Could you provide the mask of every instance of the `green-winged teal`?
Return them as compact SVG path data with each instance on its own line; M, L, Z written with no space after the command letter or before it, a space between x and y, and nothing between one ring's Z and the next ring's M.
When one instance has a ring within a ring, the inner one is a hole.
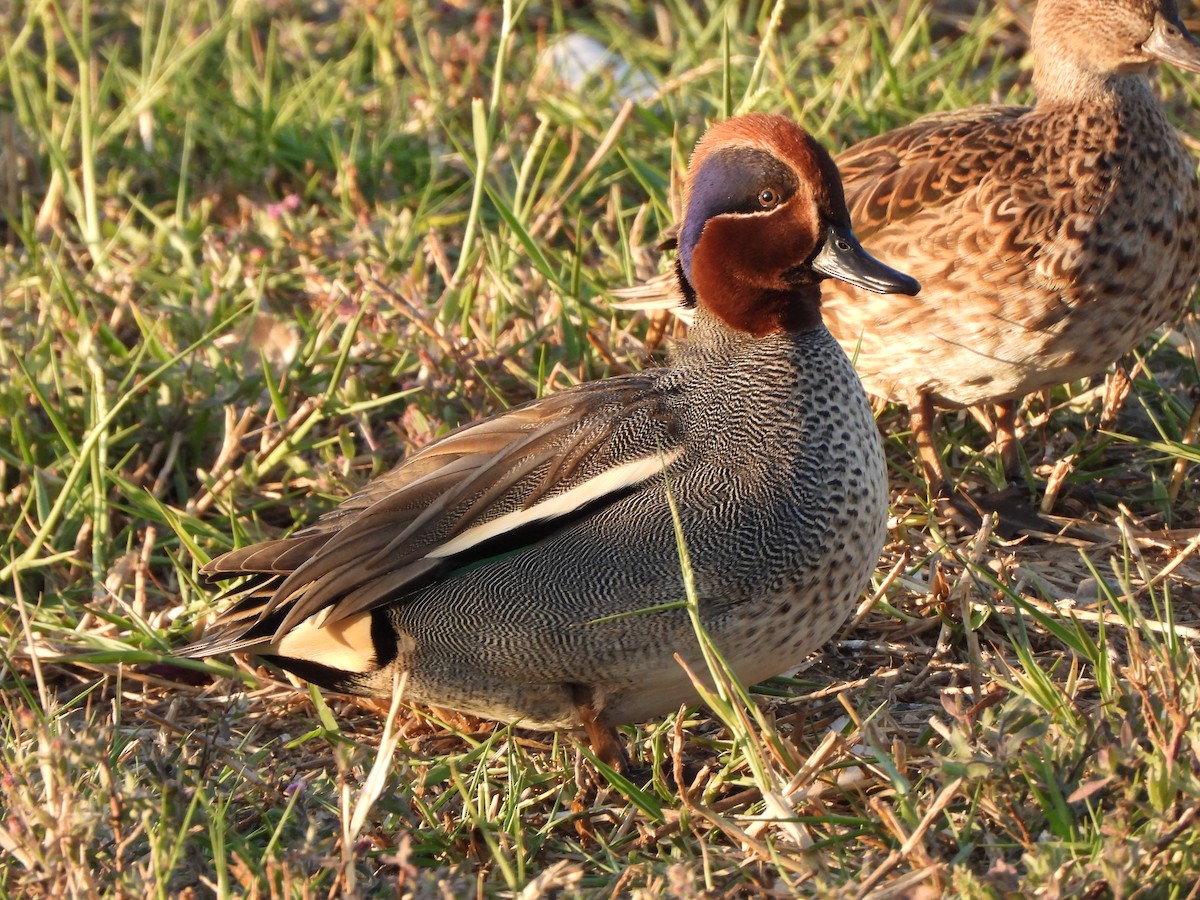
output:
M670 500L677 506L703 624L739 676L749 684L781 672L826 641L843 622L866 585L884 541L888 496L881 444L865 393L846 355L821 322L821 280L839 278L871 291L917 292L917 282L867 256L853 235L836 167L827 153L801 128L778 116L751 115L714 125L694 152L680 242L681 286L697 310L692 334L665 367L590 383L519 406L440 438L297 534L225 553L202 569L213 582L248 575L239 599L186 654L197 657L232 651L255 653L326 689L387 696L403 672L406 698L538 729L584 729L603 758L621 761L612 726L661 714L697 696L674 654L705 671L689 616Z

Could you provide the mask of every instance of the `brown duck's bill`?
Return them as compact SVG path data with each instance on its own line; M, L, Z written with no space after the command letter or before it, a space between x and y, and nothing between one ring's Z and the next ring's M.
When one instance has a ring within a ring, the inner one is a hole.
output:
M1150 36L1142 45L1142 50L1160 60L1188 71L1200 73L1200 43L1187 29L1177 15L1165 15L1161 12L1156 14L1153 29Z
M864 250L848 226L829 225L823 246L810 263L812 269L823 276L836 278L857 287L876 293L893 293L916 295L920 289L920 283L910 276L886 265L873 257Z

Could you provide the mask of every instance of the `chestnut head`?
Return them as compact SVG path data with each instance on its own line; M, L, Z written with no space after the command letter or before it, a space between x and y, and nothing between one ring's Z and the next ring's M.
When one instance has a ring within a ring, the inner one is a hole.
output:
M819 320L819 281L832 276L872 292L916 294L920 285L909 276L887 266L865 252L853 234L838 171L830 155L803 129L782 116L751 114L715 124L698 143L689 168L684 215L679 237L678 271L686 301L704 306L730 327L756 335L815 327Z

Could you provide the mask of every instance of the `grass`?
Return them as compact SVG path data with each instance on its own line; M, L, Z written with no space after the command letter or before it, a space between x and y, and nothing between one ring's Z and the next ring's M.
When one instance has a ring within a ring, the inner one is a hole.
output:
M1026 8L820 0L804 6L717 2L510 3L485 10L454 4L67 3L25 0L0 27L0 206L4 247L0 283L0 732L0 890L5 896L457 894L932 896L1195 896L1200 873L1199 491L1194 476L1198 379L1194 315L1142 348L1121 414L1105 416L1097 381L1070 385L1026 404L1028 476L1044 479L1069 457L1055 511L1071 533L1036 543L944 531L932 517L898 410L882 411L894 486L891 539L859 616L827 651L754 692L720 679L711 707L624 729L644 774L632 780L581 766L575 743L431 710L386 709L303 691L246 662L178 662L169 652L195 635L213 601L195 575L201 562L232 546L301 526L410 450L454 425L542 393L646 364L650 323L607 306L604 291L656 271L655 237L674 221L676 177L705 121L742 109L786 111L835 149L931 110L1027 99ZM653 100L627 107L601 83L574 91L538 63L551 41L579 30L612 47L661 86ZM946 417L945 452L965 481L996 481L980 428L960 413ZM1170 113L1194 142L1200 81L1170 72L1162 85Z

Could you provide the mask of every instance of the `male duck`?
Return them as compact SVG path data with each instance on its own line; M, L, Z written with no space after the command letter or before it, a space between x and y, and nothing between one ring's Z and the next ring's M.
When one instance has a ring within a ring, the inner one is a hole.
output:
M784 670L832 636L864 589L884 541L888 494L880 439L863 389L844 352L822 324L820 280L834 276L870 291L917 293L918 283L867 255L854 237L834 161L806 132L780 116L751 115L714 125L694 153L680 244L681 290L698 307L691 339L675 351L669 366L578 386L456 430L428 446L296 535L225 553L201 570L212 582L250 574L238 601L186 655L252 652L326 689L386 697L402 674L406 698L538 729L585 729L599 755L618 766L624 758L611 726L661 714L696 696L674 654L705 670L688 613L671 503L678 509L703 623L738 675L750 684Z
M1014 400L1028 393L1096 373L1141 342L1154 327L1178 314L1190 300L1199 270L1200 199L1195 166L1163 112L1147 78L1157 60L1200 72L1200 46L1181 23L1175 0L1040 0L1032 27L1035 107L991 106L926 116L909 125L857 144L836 157L856 231L885 257L913 274L925 287L918 299L870 300L848 285L831 284L822 304L828 328L851 355L868 392L907 404L925 473L934 486L944 482L942 466L931 437L933 406L958 407L998 403L997 438L1009 472L1015 468ZM675 287L671 278L624 292L649 307Z

